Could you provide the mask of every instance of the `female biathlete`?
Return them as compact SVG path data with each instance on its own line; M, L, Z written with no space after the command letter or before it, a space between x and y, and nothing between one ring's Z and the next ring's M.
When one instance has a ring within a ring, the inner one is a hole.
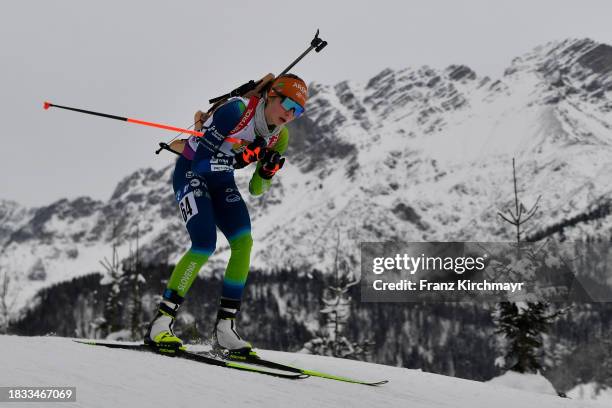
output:
M272 177L283 165L289 137L286 124L303 114L308 95L305 82L295 75L285 74L268 83L261 94L248 99L239 97L230 99L215 110L213 114L203 125L204 136L188 138L182 149L182 155L177 160L173 176L173 186L177 202L191 240L191 247L177 263L169 280L157 313L147 330L144 341L161 352L174 353L182 346L182 341L173 333L173 326L178 310L200 269L215 251L217 226L230 243L231 253L224 276L216 321L213 331L213 347L232 353L250 353L252 346L236 333L236 315L240 309L242 296L249 270L252 244L251 227L248 211L234 180L234 170L258 162L249 184L249 192L257 197L270 188Z

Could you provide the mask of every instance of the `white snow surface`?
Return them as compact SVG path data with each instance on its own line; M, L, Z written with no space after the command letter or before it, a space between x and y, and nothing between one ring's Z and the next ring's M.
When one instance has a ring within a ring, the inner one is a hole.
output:
M512 371L507 371L507 372L488 381L489 384L497 386L502 386L531 392L557 396L557 392L554 387L550 382L550 381L540 374L519 373Z
M315 407L320 408L337 407L484 408L527 408L604 407L594 402L578 401L428 373L421 371L326 357L262 350L258 351L261 356L302 367L371 380L389 379L389 383L377 388L312 377L301 380L289 380L245 372L147 353L90 346L76 343L67 338L0 336L0 386L76 386L77 403L50 403L43 406L101 408L112 407L170 407L174 408L202 406L207 408L222 407Z
M600 389L598 391L596 383L588 383L586 384L580 384L576 386L566 393L568 397L577 400L584 400L593 401L604 404L609 407L612 406L612 388Z

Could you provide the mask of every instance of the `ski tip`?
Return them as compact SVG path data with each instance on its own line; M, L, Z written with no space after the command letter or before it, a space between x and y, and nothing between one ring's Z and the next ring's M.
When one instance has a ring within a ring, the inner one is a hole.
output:
M73 343L74 342L81 344L95 345L97 344L96 341L92 340L81 340L73 339Z
M382 380L382 381L370 383L368 383L365 385L378 386L383 385L388 383L390 381L388 380Z
M45 101L43 105L43 107L46 111L47 110L53 105L50 102L46 101Z

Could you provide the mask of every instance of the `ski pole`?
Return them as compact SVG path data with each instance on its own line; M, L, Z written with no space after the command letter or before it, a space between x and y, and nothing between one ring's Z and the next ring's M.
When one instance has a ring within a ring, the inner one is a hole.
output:
M285 74L300 61L310 52L314 49L317 53L321 51L328 43L320 38L319 37L319 30L318 28L314 38L311 40L310 47L305 51L297 58L286 68L277 76L281 76ZM240 96L247 92L256 88L261 81L255 81L251 80L226 94L209 100L209 104L214 104L217 102L233 96Z
M124 117L102 113L71 107L66 106L58 105L45 101L43 107L46 111L51 107L52 107L83 113L117 120L124 121L136 124L154 127L172 131L176 131L193 135L201 137L205 133L187 129L157 123L144 121L137 119Z

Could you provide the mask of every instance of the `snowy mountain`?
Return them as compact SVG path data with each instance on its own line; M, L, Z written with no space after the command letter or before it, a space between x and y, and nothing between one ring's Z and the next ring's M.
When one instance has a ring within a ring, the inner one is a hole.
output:
M313 267L324 270L332 265L338 247L340 258L354 266L359 264L359 242L389 240L413 241L454 240L501 241L511 239L512 232L495 214L513 202L511 158L515 157L521 198L528 207L541 194L540 211L526 230L527 237L560 231L572 238L600 235L608 237L612 229L612 60L612 46L587 40L567 40L545 44L513 60L501 79L483 78L466 66L451 66L441 71L427 67L384 70L364 84L348 80L334 85L312 84L307 116L291 125L291 140L287 164L275 178L273 188L261 198L246 197L251 168L238 172L239 183L251 210L254 240L253 265L259 267ZM42 287L93 271L104 271L98 261L111 256L113 237L120 237L118 252L124 258L138 241L144 259L176 261L190 243L172 199L171 165L161 170L141 169L122 180L106 203L84 197L61 200L41 208L25 208L14 202L0 201L0 271L11 276L11 296L18 296L16 310L22 306ZM203 274L222 268L229 252L225 239L219 239L217 251Z
M408 407L415 408L444 407L461 408L520 407L524 408L605 407L595 402L578 401L527 391L400 368L326 357L260 350L263 357L305 368L365 379L388 379L389 383L376 388L311 377L300 380L288 380L205 365L201 363L133 351L99 348L75 343L65 338L0 336L0 360L4 363L0 374L0 386L76 387L76 402L54 403L57 407L162 406L190 407L197 405L212 407L244 406L257 407L285 406L296 407Z

